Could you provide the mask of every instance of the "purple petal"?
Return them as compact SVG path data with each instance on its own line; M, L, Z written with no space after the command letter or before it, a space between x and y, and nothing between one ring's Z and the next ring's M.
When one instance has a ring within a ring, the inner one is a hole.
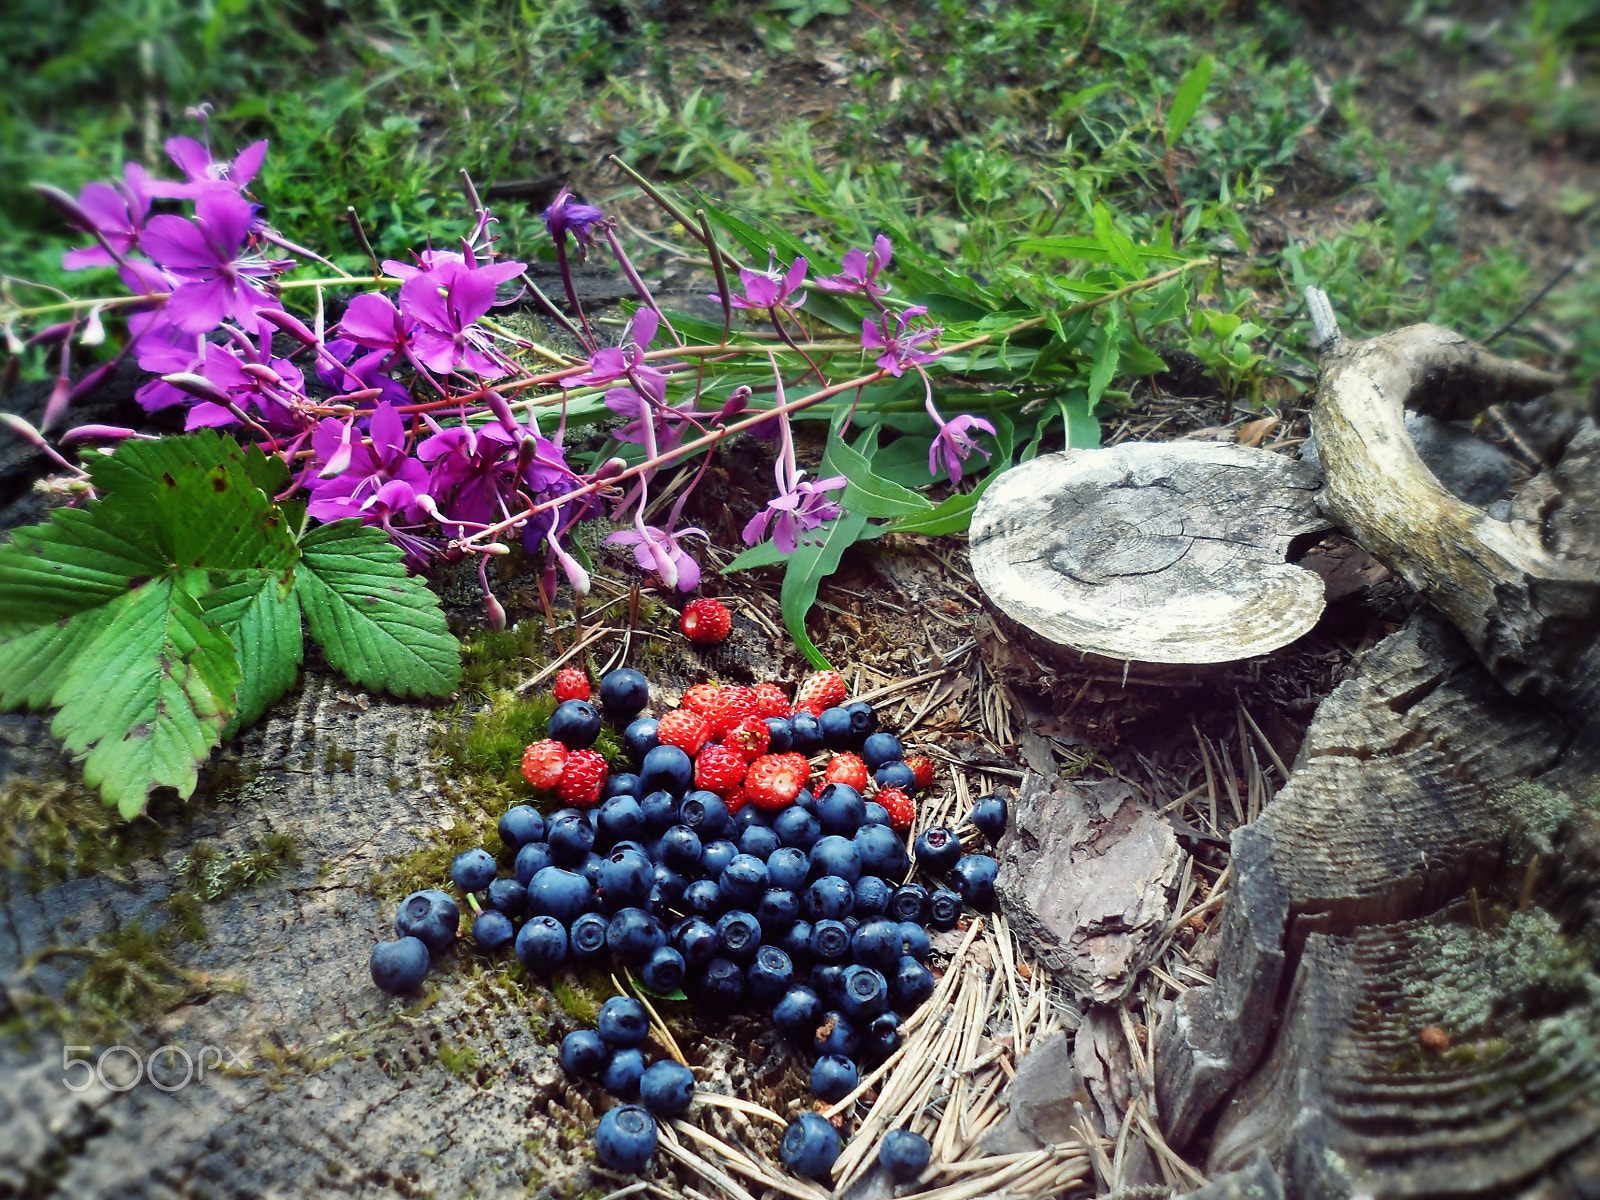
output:
M186 137L179 137L168 140L165 144L165 149L176 166L192 181L204 181L208 179L211 157L204 145L195 139Z
M632 337L635 344L642 349L648 346L654 339L658 331L659 319L655 311L646 308L638 311L634 316L633 323Z
M247 147L232 162L228 171L228 182L237 188L243 189L250 183L259 171L267 152L268 140L261 140Z
M219 279L185 283L173 293L166 306L167 315L170 321L185 333L206 334L221 324L229 306L229 298L224 280Z
M791 512L778 515L774 524L773 543L778 550L786 556L792 554L798 546L799 523Z
M200 228L190 221L172 214L160 214L151 219L141 240L141 248L157 264L170 270L189 271L215 271L218 266L218 259Z
M881 349L887 347L883 331L877 322L870 318L863 319L861 341L864 348L873 349Z
M441 294L439 283L432 273L419 273L405 280L400 291L399 307L404 313L436 331L443 330L453 334L458 328L452 322L452 315L445 295Z
M764 509L748 521L743 528L741 535L742 539L747 546L754 546L761 541L774 514L771 509Z
M398 331L400 327L400 312L388 297L379 293L364 293L352 298L338 327L341 332L359 345L379 349L392 348L398 344Z
M92 247L82 248L70 251L63 255L62 263L63 269L73 271L98 266L110 266L115 261L105 248L97 244Z
M402 417L389 403L380 403L374 410L369 426L372 448L383 458L403 450L405 441L405 425Z
M472 273L494 285L506 282L519 276L526 270L526 264L509 260L479 267Z
M453 338L440 334L424 325L419 327L413 337L412 354L430 371L443 374L453 371L457 360L457 349Z
M701 582L701 570L696 560L691 556L680 549L675 558L675 564L678 572L677 587L679 591L687 592L696 590Z
M219 258L233 258L244 244L254 217L254 207L231 189L213 188L206 191L195 201L195 216L205 230Z

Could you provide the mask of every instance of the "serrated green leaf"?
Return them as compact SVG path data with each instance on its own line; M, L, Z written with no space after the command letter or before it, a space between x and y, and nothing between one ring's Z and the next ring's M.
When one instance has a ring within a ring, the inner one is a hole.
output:
M40 709L54 703L68 667L84 647L96 638L110 618L109 606L102 605L40 626L28 632L0 640L0 707L8 710L17 708Z
M1191 70L1180 83L1167 116L1165 142L1168 149L1176 144L1197 111L1211 78L1215 63L1214 56L1206 55Z
M201 607L207 618L231 638L241 669L241 680L235 702L236 714L224 732L226 738L257 721L269 706L293 686L303 659L303 640L300 604L289 577L260 572L222 585L201 598Z
M815 600L821 581L835 571L845 550L859 539L868 525L865 514L848 512L817 532L821 540L800 546L790 556L780 594L781 608L785 626L802 654L819 670L834 669L810 639L805 628L805 617Z
M89 751L83 767L86 784L99 787L103 798L129 819L141 811L153 786L172 786L185 798L194 792L198 765L217 743L233 712L232 701L241 676L232 643L220 630L206 622L199 606L168 577L137 587L108 605L106 623L73 660L58 692L63 701L51 728L73 754Z
M131 580L153 576L167 567L153 548L106 525L104 501L95 501L83 509L59 509L45 525L16 529L10 543L0 547L0 630L13 636L107 602L126 592Z
M312 634L322 645L331 664L356 683L400 696L443 696L460 682L460 643L449 631L436 596L419 581L407 577L400 552L378 531L350 518L313 529L300 542L302 561L294 582Z

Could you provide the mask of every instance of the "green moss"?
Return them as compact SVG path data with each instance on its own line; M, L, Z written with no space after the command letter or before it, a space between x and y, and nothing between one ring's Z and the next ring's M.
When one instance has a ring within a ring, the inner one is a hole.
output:
M518 623L505 631L483 630L474 632L463 639L461 701L465 705L480 703L497 692L511 688L538 669L545 632L540 622L530 619Z
M450 865L456 855L478 846L483 846L500 861L508 857L496 831L491 824L471 821L458 816L448 828L431 833L423 846L390 862L375 881L375 889L380 896L398 898L426 888L439 888L454 893L454 886L449 877Z
M168 910L176 928L182 937L195 942L205 941L207 929L204 917L204 903L193 891L180 890L172 892L168 900Z
M443 1041L437 1046L436 1055L442 1067L459 1078L467 1078L474 1072L479 1064L478 1053L470 1046L464 1045L458 1046L448 1041Z
M1572 820L1600 813L1600 793L1576 799L1563 791L1554 791L1540 784L1523 782L1491 799L1491 805L1526 842L1528 851L1543 855L1553 854L1553 838L1563 825Z
M556 1003L566 1014L588 1026L592 1026L596 1023L601 1002L579 977L569 969L557 972L551 979L550 987Z
M207 840L199 842L176 865L176 874L182 885L204 902L216 902L240 890L279 876L286 866L299 862L300 856L295 837L288 832L274 832L238 851L226 852Z
M98 793L84 786L76 774L69 779L39 779L17 776L0 783L0 871L19 878L30 893L77 876L101 874L124 881L123 868L130 862L160 854L166 830L150 815L127 823L103 803ZM9 896L10 883L0 877L0 897Z

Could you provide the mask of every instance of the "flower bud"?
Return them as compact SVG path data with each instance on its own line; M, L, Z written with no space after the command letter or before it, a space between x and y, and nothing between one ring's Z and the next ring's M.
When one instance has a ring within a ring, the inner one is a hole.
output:
M227 393L203 376L185 371L162 376L163 381L196 398L223 406L230 404L231 400Z
M269 322L281 331L308 346L316 346L319 341L315 334L296 317L280 309L258 309L257 316Z

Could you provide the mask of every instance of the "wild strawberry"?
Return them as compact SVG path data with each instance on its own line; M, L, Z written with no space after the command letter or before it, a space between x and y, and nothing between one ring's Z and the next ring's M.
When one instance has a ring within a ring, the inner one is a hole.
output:
M775 684L767 682L760 684L754 689L758 714L763 717L789 718L793 713L793 708L783 690Z
M934 770L932 762L926 757L921 755L912 755L905 759L906 766L911 769L917 788L925 790L932 785L934 778Z
M747 762L751 762L767 753L770 743L770 731L763 718L751 717L743 720L729 730L722 740L723 744L733 748L743 756Z
M560 702L574 699L588 701L591 696L591 684L586 672L581 668L565 668L558 672L553 690L555 698Z
M699 644L717 644L727 638L731 628L731 613L727 607L715 599L703 597L693 601L683 610L680 620L680 627L685 636L692 642Z
M745 720L756 717L758 713L756 697L752 689L740 686L723 687L714 699L705 715L714 736L722 736Z
M567 751L565 765L558 791L561 798L568 803L585 807L593 806L598 800L602 789L608 778L608 767L602 755L594 750L581 749Z
M748 802L748 795L742 786L736 788L722 799L730 816L737 814Z
M759 808L769 811L781 810L791 804L805 784L809 774L809 765L802 756L791 754L761 756L752 763L747 772L744 787L746 797Z
M533 743L526 747L521 766L522 774L531 786L541 789L555 789L561 781L568 752L564 744L558 741L547 739Z
M859 756L848 752L842 752L832 756L825 769L824 782L845 784L861 792L866 791L869 775L865 763Z
M660 717L656 733L658 741L663 744L678 746L691 756L698 754L711 736L710 724L700 714L684 709L674 709Z
M685 693L681 703L682 707L704 715L710 715L712 705L721 689L719 685L709 682L703 682L691 686Z
M906 793L897 788L886 788L878 790L873 799L888 811L891 826L894 830L903 832L910 829L915 819L916 809L914 802Z
M816 673L803 681L798 690L793 707L795 711L804 710L817 714L828 708L841 705L847 697L847 688L841 675L836 671L829 670Z
M730 794L743 783L747 770L747 764L743 756L733 749L717 744L704 746L695 760L695 784L697 788L712 791L723 797Z

